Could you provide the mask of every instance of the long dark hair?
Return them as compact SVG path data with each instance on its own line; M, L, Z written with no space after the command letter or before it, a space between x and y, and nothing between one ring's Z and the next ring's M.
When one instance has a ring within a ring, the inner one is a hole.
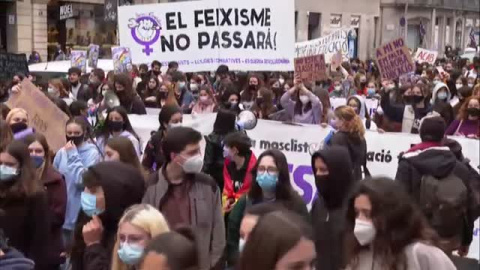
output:
M300 100L300 92L298 89L295 93L295 99L294 114L297 115L301 115L311 110L312 108L312 103L310 100L304 107L303 104Z
M313 240L313 234L311 225L307 224L304 219L294 213L286 211L275 211L260 218L260 219L250 234L240 258L238 270L257 270L274 269L279 260L294 247L295 247L302 238Z
M97 137L104 137L106 141L106 139L108 139L112 131L109 127L111 122L109 118L110 114L113 112L115 112L121 115L123 119L124 124L123 125L123 130L127 131L133 135L136 139L140 141L139 137L134 130L129 120L127 112L125 108L121 106L117 106L107 111L108 112L104 124L99 130Z
M33 195L38 192L41 192L41 186L38 181L36 181L35 173L35 169L32 162L29 152L28 147L21 141L13 141L7 145L5 149L0 149L0 152L5 152L14 157L19 163L18 174L13 182L4 182L0 183L0 198L21 198L34 196Z
M140 164L137 154L132 142L128 138L119 136L120 137L114 137L107 140L106 145L107 146L118 152L120 157L120 161L126 164L129 164L143 172L143 168Z
M407 269L406 258L404 251L405 247L417 241L422 241L432 245L436 244L436 237L435 233L429 226L423 215L411 198L398 183L391 179L384 177L377 177L379 178L368 179L358 182L348 202L347 217L347 223L349 228L346 239L347 254L348 262L354 267L358 262L358 254L365 247L361 247L355 239L353 232L356 216L354 205L356 200L360 195L364 195L368 197L372 205L371 214L372 221L376 231L376 236L372 243L373 250L375 257L379 259L382 265L381 269L389 269L394 270Z
M6 121L2 119L0 119L0 150L5 148L13 139L13 134L9 124Z
M131 79L128 74L122 73L118 74L114 74L114 83L113 85L115 93L117 94L120 100L122 106L129 108L133 101L133 99L136 94L136 93L133 89L133 84ZM120 94L117 90L115 86L115 84L119 84L123 86L124 88L123 92L126 94Z
M245 87L241 94L241 101L251 101L256 99L256 95L251 95L253 94L251 90L249 88L249 83L251 78L256 78L258 82L257 88L257 92L263 85L263 80L262 80L260 75L255 73L251 73L253 74L249 74Z
M252 170L252 184L248 194L249 198L256 202L263 200L263 193L261 188L255 180L257 176L258 167L262 159L267 156L271 156L274 160L278 170L278 181L275 192L276 200L291 202L296 194L291 184L290 177L287 160L285 156L281 151L274 149L264 151L257 160L257 162Z
M229 110L221 109L220 109L217 114L216 119L214 123L213 132L220 135L225 135L231 132L235 131L236 115L235 113Z

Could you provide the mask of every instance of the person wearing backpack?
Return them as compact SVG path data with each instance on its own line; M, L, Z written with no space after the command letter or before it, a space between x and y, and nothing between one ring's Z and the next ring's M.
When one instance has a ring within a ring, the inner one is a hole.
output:
M466 256L473 236L473 229L475 217L474 211L475 205L472 191L469 184L469 179L473 176L468 168L462 163L457 160L455 154L443 143L444 139L445 122L440 116L426 116L420 124L420 135L422 142L414 146L405 153L401 153L395 179L402 184L417 203L432 227L441 239L440 243L444 251L449 255L456 250L461 257Z

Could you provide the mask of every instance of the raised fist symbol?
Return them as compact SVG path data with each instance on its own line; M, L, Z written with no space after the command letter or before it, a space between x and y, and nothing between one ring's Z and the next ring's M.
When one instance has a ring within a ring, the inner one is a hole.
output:
M153 39L155 34L155 29L154 25L152 21L147 19L142 19L139 23L138 28L137 26L137 31L139 35L139 38L143 41L149 41Z

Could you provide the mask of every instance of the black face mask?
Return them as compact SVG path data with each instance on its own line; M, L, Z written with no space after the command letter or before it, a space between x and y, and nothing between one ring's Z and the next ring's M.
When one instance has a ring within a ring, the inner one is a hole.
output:
M249 85L249 89L252 91L256 91L258 86L256 85Z
M467 112L469 116L475 117L479 117L480 115L480 109L478 108L467 108Z
M16 122L18 123L11 124L10 127L13 133L15 134L24 130L28 128L28 125L26 123L22 122Z
M415 104L422 102L424 98L423 96L414 95L413 98L414 105Z
M124 122L122 121L110 121L109 124L110 129L115 132L118 132L123 130Z
M167 96L167 92L160 91L159 94L159 98L161 99L165 99Z
M84 139L84 135L74 136L68 136L67 134L66 138L67 142L71 141L77 146L78 146L83 143Z
M256 102L256 103L258 106L262 105L262 104L264 101L263 97L257 97Z
M70 82L70 83L73 87L77 87L77 86L79 83L79 81L75 81L77 82Z
M152 73L156 76L158 76L162 73L159 71L154 71L153 69Z
M403 98L405 102L405 104L411 105L416 104L422 101L423 100L423 96L419 96L415 95L413 96L404 96Z
M315 176L315 183L318 189L318 191L324 198L328 193L328 185L329 177L328 175L325 175L321 176Z

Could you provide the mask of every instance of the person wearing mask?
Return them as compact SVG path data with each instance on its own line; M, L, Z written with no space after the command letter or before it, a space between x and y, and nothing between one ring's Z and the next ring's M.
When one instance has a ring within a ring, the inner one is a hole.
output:
M112 257L111 270L124 270L133 268L135 269L139 269L139 263L144 250L148 243L155 237L170 231L168 224L163 215L156 209L150 205L146 204L136 204L127 209L119 221L118 230L115 244L113 248Z
M365 103L365 99L363 96L355 95L354 96L350 96L347 100L347 105L352 108L362 121L364 125L365 129L374 131L377 130L376 124L372 121L369 112L369 108L367 108Z
M274 114L277 110L277 109L273 102L273 91L267 88L263 87L258 90L257 95L255 102L255 103L251 109L257 117L257 118L262 119L268 120L270 115Z
M405 153L399 157L399 162L395 179L404 186L407 193L411 195L422 210L430 224L440 237L444 245L443 250L449 255L456 249L461 257L466 255L473 236L473 229L475 218L472 193L469 182L474 177L464 163L458 161L452 151L442 143L444 138L445 122L440 116L426 116L422 121L420 128L421 143L413 146Z
M308 90L298 77L296 80L295 86L286 92L284 94L281 99L281 106L285 109L288 116L294 123L313 124L320 124L321 120L321 116L322 108L320 101L310 90Z
M430 228L421 213L398 183L387 178L375 178L361 181L356 184L353 194L347 204L347 225L350 229L347 237L345 255L348 265L346 270L365 269L421 269L452 270L456 269L450 259L436 245L435 233Z
M98 100L102 90L102 86L105 79L105 73L102 69L98 68L94 68L90 73L89 78L89 85L92 90L92 96L90 100L88 100L88 104L94 104L96 100Z
M159 61L155 60L153 62L152 60L151 66L150 75L153 76L157 77L158 80L162 82L163 82L163 79L161 75L162 72L161 71L162 64Z
M174 72L178 72L179 65L178 62L174 61L170 61L168 64L167 74L173 74Z
M179 229L158 235L149 242L145 249L139 265L139 270L162 270L199 269L199 258L196 238L192 230L188 228L179 228Z
M199 114L212 113L216 111L217 107L215 99L213 95L212 91L208 85L203 85L197 90L198 92L198 99L194 104L192 110L192 114L194 115Z
M152 135L145 148L143 157L142 161L142 165L147 171L152 172L156 171L164 165L165 159L162 150L163 140L168 130L182 125L183 115L181 109L176 105L164 105L162 109L159 114L159 128L156 132L152 132ZM156 183L156 179L154 179L153 183Z
M286 211L276 211L266 215L260 219L255 227L250 234L241 255L237 269L242 270L286 269L299 269L310 270L314 269L315 260L317 255L315 250L312 227L303 219L294 213Z
M432 105L433 105L438 102L442 102L449 103L451 98L451 94L449 89L447 85L441 82L439 82L434 84L433 92L432 93L432 97L430 101Z
M194 101L194 100L193 96L186 83L186 78L184 73L177 71L176 71L171 73L171 74L173 85L175 96L177 102L182 109L183 112L188 112L191 110L191 106Z
M236 114L228 110L221 110L217 114L212 133L205 137L206 144L204 158L203 172L213 177L219 188L219 189L223 191L224 185L224 179L223 170L225 158L223 149L225 137L229 134L236 131Z
M7 122L1 119L0 120L0 149L4 149L10 142L14 140L13 134L10 127L7 123Z
M65 100L69 100L71 103L71 99L69 99L69 95L62 82L60 79L50 79L48 83L48 87L47 92L50 97L55 98L61 98Z
M312 155L312 168L315 178L315 183L318 193L318 198L314 200L311 210L312 223L315 233L315 244L317 256L316 265L316 269L343 269L344 266L343 253L345 249L343 241L347 230L346 221L346 213L348 197L349 193L353 187L354 179L352 173L353 169L351 161L343 157L350 155L345 147L333 146L326 149L320 150Z
M83 175L83 182L84 188L81 194L81 210L78 215L78 220L75 226L75 238L71 253L71 262L72 270L106 270L111 269L111 260L113 256L114 245L118 230L118 224L125 210L134 205L140 203L145 189L145 184L142 176L138 170L128 165L118 162L103 162L88 168Z
M336 145L345 147L348 151L353 168L353 174L356 181L364 178L363 175L370 176L367 167L366 169L367 155L367 146L365 138L365 128L360 118L350 106L340 106L335 109L335 117L332 124L337 131L331 138L327 145L333 146Z
M231 211L238 199L249 191L252 183L252 175L251 173L257 161L256 157L251 150L252 144L250 139L244 132L235 132L227 135L224 140L224 153L225 161L223 169L224 186L223 189L223 199L222 199L224 207L223 209L225 213L229 213Z
M252 171L252 182L250 190L238 200L229 215L227 235L227 258L229 266L234 266L238 258L238 251L240 235L240 225L245 212L250 206L262 203L267 203L276 202L282 205L287 209L293 211L302 216L309 221L309 214L306 206L302 199L294 189L291 184L287 161L285 155L279 150L272 149L264 152L258 157L257 162Z
M80 83L81 72L82 73L80 68L76 67L71 67L68 71L68 80L70 84L69 94L69 98L73 100L81 100L87 102L92 96L91 90L89 89L88 85Z
M367 78L365 73L363 72L358 72L355 76L354 80L356 92L356 95L361 95L359 96L366 95L367 89Z
M141 154L140 141L139 136L135 132L132 127L127 114L126 110L121 106L113 107L108 113L104 125L99 129L96 142L100 149L104 149L106 142L109 138L116 137L126 137L131 141L134 146L135 150L137 154L137 158L140 158Z
M169 87L171 87L171 84L167 82L165 82L161 84L159 88L158 98L159 100L157 104L158 106L158 108L162 108L167 104L167 100L169 91Z
M54 169L51 162L52 158L52 153L44 135L37 133L26 136L23 141L28 147L29 152L36 170L36 178L45 189L48 201L48 207L50 214L50 241L48 250L49 266L53 268L58 268L66 259L60 255L65 251L62 236L62 227L64 223L67 201L67 193L65 181L63 177L58 171Z
M472 97L467 98L460 109L458 117L450 124L445 133L447 135L465 136L465 137L478 139L480 136L480 97Z
M371 99L376 97L377 93L377 87L375 81L369 81L367 85L367 86L365 94L366 98L370 98Z
M239 104L241 98L239 93L232 86L225 90L222 96L221 97L222 104L220 104L221 109L229 110L233 112L237 115L241 112L241 108L239 106L240 102Z
M140 90L141 92L142 99L146 107L151 108L159 108L160 96L160 83L157 77L155 76L151 76L148 80L143 90Z
M255 103L255 100L258 95L257 96L257 92L263 85L263 80L260 79L260 75L256 74L250 74L248 78L248 83L245 89L240 93L241 101L244 110L251 110L251 109Z
M145 106L141 98L132 87L132 82L128 74L121 73L119 74L115 74L114 79L114 93L118 96L121 106L125 108L128 114L146 114Z
M146 181L148 174L141 165L137 155L134 147L132 143L128 138L119 136L120 137L113 137L107 140L104 151L105 154L104 161L119 161L125 164L128 164L136 168L144 175Z
M35 130L34 129L29 127L28 124L29 119L28 114L24 109L20 108L14 108L7 114L6 119L6 121L8 125L9 125L12 132L15 140L20 140L24 138L26 136L31 134L35 132Z
M82 176L87 168L97 163L101 160L101 154L96 145L88 141L88 125L83 117L75 117L66 122L66 133L67 141L66 145L57 152L53 162L53 166L58 172L64 176L67 190L67 206L65 216L65 221L63 225L63 239L65 248L69 248L72 243L73 230L76 223L78 214L80 210L80 196L83 189L83 185Z
M214 180L209 176L201 172L203 164L203 159L201 155L200 144L203 135L191 128L178 127L168 131L163 142L162 148L166 163L155 175L159 179L155 185L149 187L142 201L158 208L166 218L172 229L181 226L191 226L195 228L198 242L200 265L199 269L204 270L210 269L220 263L225 245L225 227L222 215L220 192Z
M36 269L45 269L50 263L45 245L50 242L49 228L49 211L47 201L47 196L42 187L35 174L35 169L27 147L22 141L13 141L5 148L0 150L0 201L2 213L0 216L0 231L3 231L11 246L17 249L21 252L28 258L34 261Z
M460 109L465 102L465 101L468 97L472 96L473 90L472 88L466 87L459 87L461 88L457 88L457 100L455 101L452 99L450 103L453 107L453 111L454 115L458 115Z

